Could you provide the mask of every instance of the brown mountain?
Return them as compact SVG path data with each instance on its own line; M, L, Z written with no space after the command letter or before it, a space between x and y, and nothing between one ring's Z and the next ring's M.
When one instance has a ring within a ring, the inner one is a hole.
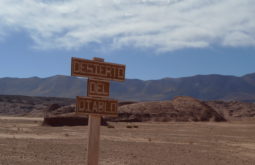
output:
M237 100L241 101L254 102L255 98L255 73L240 77L217 75L199 75L190 77L178 78L168 78L157 80L150 80L146 81L135 79L128 79L124 82L119 83L115 82L111 82L111 97L113 97L122 100L146 101L153 100L169 100L177 96L190 96L198 99L207 100ZM86 89L85 87L86 83L85 79L67 76L52 76L54 77L42 78L35 77L29 78L0 78L0 94L9 95L17 95L62 97L73 98L76 96L80 96L85 95Z

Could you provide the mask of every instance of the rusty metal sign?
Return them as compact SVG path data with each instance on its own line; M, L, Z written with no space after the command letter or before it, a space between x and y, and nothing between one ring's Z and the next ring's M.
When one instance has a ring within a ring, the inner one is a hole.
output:
M88 79L87 88L87 96L94 97L105 97L109 96L110 92L110 82L108 81L92 79Z
M99 61L82 59L80 58L74 58L73 56L71 64L71 74L72 76L76 76L85 77L102 79L109 80L120 81L124 81L125 79L125 65L120 64L116 64Z
M117 100L102 98L97 98L87 97L77 96L76 101L76 113L79 114L92 114L105 115L110 116L108 115L117 116L118 102Z

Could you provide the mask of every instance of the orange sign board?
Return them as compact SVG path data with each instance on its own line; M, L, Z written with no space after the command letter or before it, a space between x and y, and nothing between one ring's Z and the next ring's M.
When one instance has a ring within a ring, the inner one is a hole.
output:
M71 75L73 76L77 76L95 78L104 79L108 80L123 81L125 80L125 65L120 64L116 64L98 61L82 59L80 58L74 58L73 56L72 60L71 69Z
M109 99L86 97L77 96L76 101L76 113L79 114L90 114L107 115L111 115L116 116L117 114L118 101L117 100Z
M87 90L87 95L93 97L105 97L109 96L110 90L110 82L108 81L98 80L92 79L88 79Z

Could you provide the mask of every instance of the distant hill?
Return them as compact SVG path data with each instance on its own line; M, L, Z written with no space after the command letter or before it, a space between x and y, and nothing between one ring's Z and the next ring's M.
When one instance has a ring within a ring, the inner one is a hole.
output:
M185 96L180 96L173 99L174 100L162 101L140 102L121 106L119 109L119 117L112 121L226 121L223 115L217 112L216 110L209 106L204 102L194 98Z
M255 116L255 103L248 103L236 101L203 101L187 96L179 96L171 100L163 101L130 102L119 102L118 117L116 118L107 117L106 119L112 121L119 121L117 122L125 121L129 122L152 121L222 121L243 120L249 119L253 120ZM51 117L74 117L75 105L75 99L62 98L46 97L13 96L11 95L0 95L0 115L23 116L27 116L40 117L44 116Z
M145 81L136 79L128 79L124 82L111 82L111 97L120 99L121 100L147 101L156 100L169 100L177 96L190 96L198 99L207 100L235 100L251 102L255 102L255 73L240 77L219 75L198 75L190 77L176 78L166 78L158 80L149 80ZM73 98L76 96L81 96L86 94L86 80L81 78L66 76L58 76L43 78L34 77L30 78L0 78L0 94L5 95L16 95L39 96L62 97Z

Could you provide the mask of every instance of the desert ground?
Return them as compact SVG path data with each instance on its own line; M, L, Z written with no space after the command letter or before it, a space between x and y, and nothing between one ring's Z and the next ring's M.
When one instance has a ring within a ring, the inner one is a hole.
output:
M196 165L220 165L224 164L237 165L250 165L255 164L255 120L247 121L218 122L170 122L162 123L152 122L130 123L109 123L115 128L110 128L103 126L101 127L100 156L100 164L103 165ZM86 151L88 126L69 126L59 127L41 126L42 118L16 117L10 117L0 116L0 165L86 165ZM128 126L133 128L127 128Z

